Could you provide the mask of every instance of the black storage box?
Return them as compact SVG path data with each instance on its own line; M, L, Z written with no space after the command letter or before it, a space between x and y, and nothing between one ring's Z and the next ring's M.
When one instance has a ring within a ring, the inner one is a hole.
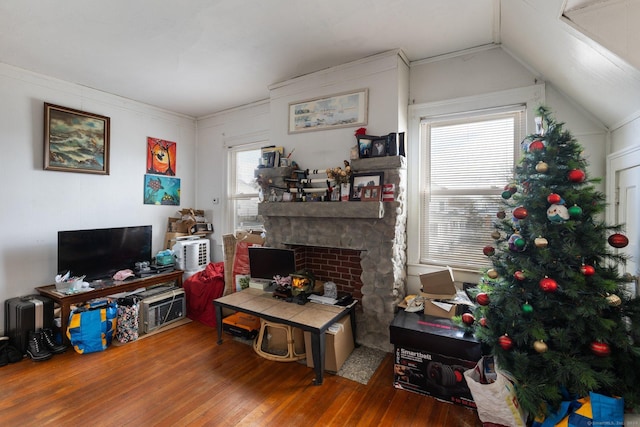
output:
M394 387L431 396L444 401L475 408L475 404L463 374L465 370L474 368L477 362L481 359L482 353L480 342L448 319L425 315L421 313L411 313L400 310L390 325L390 339L394 347Z
M23 354L26 354L29 332L44 328L53 329L54 317L54 305L53 300L47 297L38 295L30 295L26 296L10 298L5 301L5 334L9 337L10 343Z

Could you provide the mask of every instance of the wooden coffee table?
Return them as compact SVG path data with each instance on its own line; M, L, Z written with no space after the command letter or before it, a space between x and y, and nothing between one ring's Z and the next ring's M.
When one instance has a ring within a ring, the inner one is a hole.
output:
M218 338L217 344L221 344L223 331L222 318L222 312L223 308L246 313L277 323L288 325L310 332L312 348L311 349L316 377L314 381L314 385L321 385L323 381L326 345L325 331L333 324L349 314L353 333L354 345L356 345L355 301L347 307L332 305L327 305L308 302L305 306L272 297L272 293L251 288L233 293L213 301L216 314L216 323Z

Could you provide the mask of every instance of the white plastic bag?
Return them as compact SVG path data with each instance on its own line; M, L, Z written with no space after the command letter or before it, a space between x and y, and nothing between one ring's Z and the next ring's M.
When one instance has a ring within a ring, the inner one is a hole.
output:
M477 363L475 368L465 371L464 374L467 383L477 407L478 416L483 423L492 423L512 427L526 426L526 422L528 416L519 405L516 396L513 382L502 372L495 368L496 378L494 382L484 384L486 356Z

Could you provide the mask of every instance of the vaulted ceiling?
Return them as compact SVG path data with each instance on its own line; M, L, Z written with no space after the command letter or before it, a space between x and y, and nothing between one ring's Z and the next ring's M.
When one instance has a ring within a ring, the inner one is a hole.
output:
M594 0L567 0L574 12L571 20L562 17L566 0L326 0L319 2L292 0L136 0L66 0L62 2L46 2L30 0L3 0L0 4L0 62L194 117L198 117L267 98L269 86L278 82L396 48L402 49L411 62L489 44L500 44L542 78L554 85L608 127L615 127L640 113L640 72L633 61L639 50L632 16L639 17L638 0L607 0L615 6L616 13L603 14L610 28L603 28L602 20L585 19L584 4Z

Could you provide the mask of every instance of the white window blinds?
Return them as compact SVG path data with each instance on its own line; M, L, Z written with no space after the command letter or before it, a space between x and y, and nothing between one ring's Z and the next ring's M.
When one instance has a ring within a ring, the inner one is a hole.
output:
M525 135L525 107L511 107L504 111L479 112L462 116L454 116L425 119L421 121L421 136L423 147L421 195L421 263L448 265L463 268L476 268L486 266L487 260L481 251L484 246L491 243L492 224L499 209L502 190L511 180L519 143Z

